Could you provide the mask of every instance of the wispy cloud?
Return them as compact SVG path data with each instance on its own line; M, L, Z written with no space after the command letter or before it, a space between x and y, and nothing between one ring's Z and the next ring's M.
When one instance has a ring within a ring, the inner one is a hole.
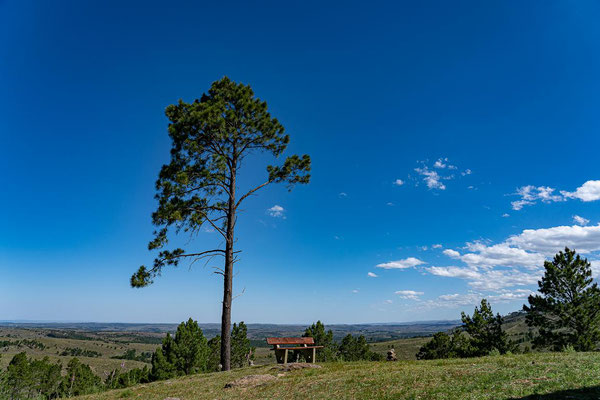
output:
M420 175L429 189L436 190L445 190L446 186L445 181L449 181L456 178L455 174L450 171L458 170L458 167L450 163L447 157L440 158L434 162L432 166L428 165L424 160L419 162L420 166L414 169L415 172ZM470 175L472 172L469 168L460 173L460 176Z
M554 194L555 190L554 188L546 187L543 186L537 187L529 185L518 188L516 194L522 198L516 201L511 202L512 208L514 210L521 210L526 205L530 205L534 204L539 200L545 203L564 201L565 199L561 194Z
M268 209L267 208L267 213L272 217L285 219L285 210L282 206L276 205L274 205L274 206Z
M590 221L590 220L585 218L578 215L574 215L573 218L574 223L583 226L587 225Z
M444 158L440 158L436 161L435 162L433 166L434 168L443 169L447 168L453 170L457 169L457 167L449 163L448 162L448 158L446 157Z
M400 298L404 299L415 300L419 300L419 296L423 296L424 292L409 290L400 290L395 292L395 294L399 295Z
M460 254L458 251L451 249L447 249L443 251L443 254L447 255L448 257L455 258L460 258Z
M405 183L406 182L401 179L397 179L392 183L397 186L401 186L405 184Z
M416 258L412 257L407 257L409 258L389 262L376 265L377 268L390 269L405 269L410 268L424 264L425 262Z
M521 210L524 206L536 204L539 200L544 203L561 202L571 199L578 199L585 202L588 202L600 200L600 180L589 180L572 192L562 190L558 192L555 188L544 186L537 186L529 185L518 188L515 194L519 196L519 200L511 201L512 210Z
M434 189L445 190L446 188L445 184L441 182L442 177L435 171L429 170L427 166L419 168L415 168L416 172L424 177L423 179L429 189ZM448 179L447 177L443 179Z
M368 272L367 276L373 278L377 278L378 276L378 275L372 272Z

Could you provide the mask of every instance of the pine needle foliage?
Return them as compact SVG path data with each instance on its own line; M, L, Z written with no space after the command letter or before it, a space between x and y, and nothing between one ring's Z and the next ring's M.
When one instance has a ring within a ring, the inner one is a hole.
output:
M541 348L549 348L556 351L560 351L571 346L577 351L589 351L595 349L600 338L600 290L593 280L590 262L576 253L576 251L567 249L556 254L553 260L544 262L545 273L542 280L538 282L539 294L529 296L528 300L529 304L522 307L527 314L526 319L529 326L537 328L538 334L534 339L534 347Z

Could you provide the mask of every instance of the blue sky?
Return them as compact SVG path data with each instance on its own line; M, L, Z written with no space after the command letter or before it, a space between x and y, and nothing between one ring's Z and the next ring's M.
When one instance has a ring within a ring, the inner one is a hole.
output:
M130 289L129 277L141 265L153 261L146 243L151 239L154 184L160 166L168 160L169 142L163 108L181 98L191 102L222 76L250 84L292 136L288 153L310 153L313 163L312 182L289 193L282 187L271 187L249 201L238 223L238 247L243 250L234 284L233 319L250 322L307 323L320 319L329 323L384 322L458 318L462 309L470 312L481 297L490 298L494 308L503 313L519 309L539 278L543 261L566 244L600 261L600 166L598 162L600 87L600 5L591 1L354 2L248 3L184 2L62 1L0 0L0 319L148 322L178 322L191 316L202 322L219 321L222 282L207 265L169 269L150 288ZM264 158L248 164L241 178L241 191L264 179ZM202 232L188 245L195 250L211 246L217 239L214 233Z

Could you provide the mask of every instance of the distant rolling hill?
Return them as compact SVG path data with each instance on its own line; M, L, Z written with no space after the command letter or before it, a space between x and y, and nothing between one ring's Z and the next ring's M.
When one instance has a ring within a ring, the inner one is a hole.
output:
M448 330L460 325L460 321L425 321L423 322L364 324L338 324L326 325L326 329L331 329L335 340L339 340L347 334L358 335L364 335L369 342L379 342L419 336L430 336L435 332ZM0 328L45 329L43 330L85 332L98 334L110 332L137 333L158 333L175 332L177 324L100 323L28 322L16 322L6 321L0 323ZM252 323L248 325L248 337L252 340L254 345L265 345L264 338L272 336L301 336L304 332L308 325L304 324L260 324ZM200 325L206 337L210 338L220 333L220 324L214 323L201 323Z

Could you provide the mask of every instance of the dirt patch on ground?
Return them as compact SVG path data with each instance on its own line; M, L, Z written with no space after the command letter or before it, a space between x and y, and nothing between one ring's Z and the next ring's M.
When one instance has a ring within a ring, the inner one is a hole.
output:
M252 387L262 385L268 383L277 379L274 375L248 375L226 384L224 388L248 387Z
M322 366L316 364L308 363L292 363L290 364L279 364L272 368L270 369L272 370L281 372L285 372L304 369L307 368L322 368Z

